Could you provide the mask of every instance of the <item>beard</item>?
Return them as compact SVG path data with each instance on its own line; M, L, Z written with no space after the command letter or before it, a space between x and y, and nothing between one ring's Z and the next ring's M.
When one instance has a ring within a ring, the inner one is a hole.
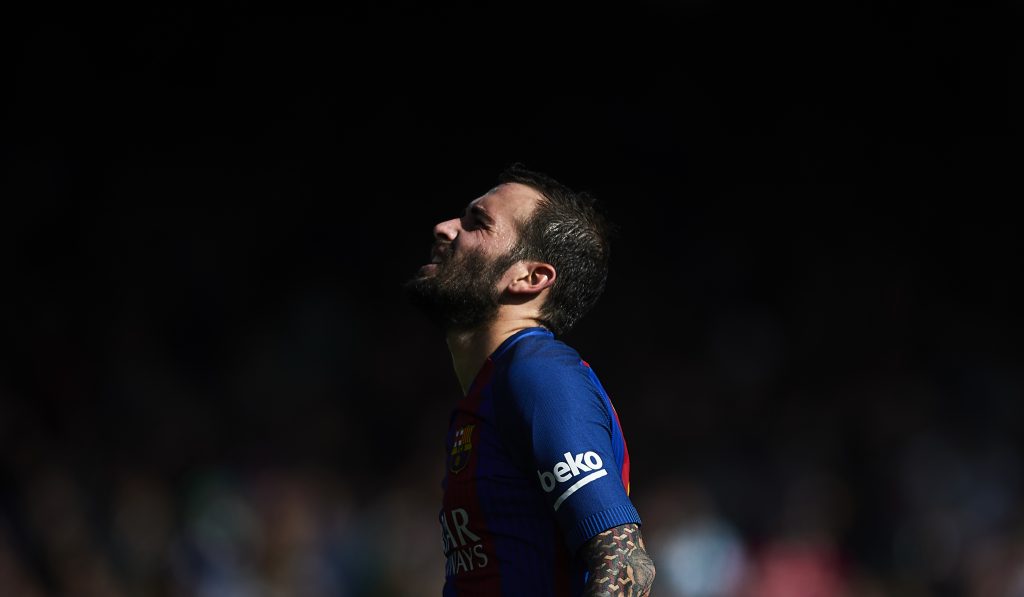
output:
M405 284L405 288L413 302L433 321L447 331L467 331L492 322L497 316L502 292L497 286L500 279L512 263L511 252L491 261L479 249L456 255L448 252L437 265L432 275L417 274Z

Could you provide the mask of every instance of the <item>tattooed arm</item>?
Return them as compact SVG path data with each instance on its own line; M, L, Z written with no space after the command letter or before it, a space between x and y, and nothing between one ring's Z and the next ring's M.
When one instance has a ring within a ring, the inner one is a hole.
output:
M635 524L625 524L605 531L595 536L582 547L582 555L589 571L589 581L583 594L587 597L647 597L655 574L654 563L646 552L639 527Z

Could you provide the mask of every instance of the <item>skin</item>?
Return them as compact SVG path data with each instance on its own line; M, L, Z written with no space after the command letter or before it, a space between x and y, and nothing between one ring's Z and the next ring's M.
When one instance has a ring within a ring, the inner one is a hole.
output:
M497 283L501 296L497 317L488 324L477 329L447 333L447 340L456 374L464 394L490 354L506 339L520 330L539 325L538 315L558 274L552 265L535 261L520 261L510 266ZM470 203L462 216L438 223L434 228L435 242L431 261L448 259L462 251L481 250L491 260L512 248L517 239L517 222L525 221L532 213L541 198L538 192L528 186L516 183L501 184ZM589 570L589 582L583 594L589 596L648 596L655 572L653 562L646 552L638 524L627 524L604 531L593 538L580 549ZM430 277L437 266L432 263L423 266L417 275Z
M627 524L610 529L598 534L581 548L581 553L587 564L590 574L584 595L588 597L647 597L655 575L655 566L646 551L639 527L635 524Z
M497 317L489 325L466 331L455 331L447 333L447 340L457 378L464 394L487 358L504 340L522 329L537 326L540 310L557 275L551 264L533 261L521 261L511 265L497 284L502 293ZM491 260L511 249L517 239L517 222L527 219L540 199L540 195L530 187L515 183L501 184L470 203L462 216L438 223L434 228L435 243L433 253L434 258L448 259L462 251L481 250ZM418 276L431 276L436 266L428 263L420 269Z

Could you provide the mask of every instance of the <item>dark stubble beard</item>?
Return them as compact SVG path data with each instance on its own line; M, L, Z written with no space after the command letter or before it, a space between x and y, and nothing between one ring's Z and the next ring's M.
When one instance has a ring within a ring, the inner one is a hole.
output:
M468 331L490 323L496 318L502 293L497 287L498 282L513 262L512 251L491 261L479 250L472 250L456 255L449 253L443 261L437 265L433 275L425 276L418 275L406 282L405 288L413 302L432 320L446 331Z

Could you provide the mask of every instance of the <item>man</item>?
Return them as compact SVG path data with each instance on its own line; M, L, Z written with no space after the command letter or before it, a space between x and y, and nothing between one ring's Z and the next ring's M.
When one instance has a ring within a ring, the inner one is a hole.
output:
M618 419L607 395L588 363L554 336L566 332L596 302L604 288L608 258L607 226L587 195L574 192L547 176L515 165L502 173L498 186L470 203L462 216L435 225L432 258L407 285L413 298L444 328L463 397L452 414L447 440L448 458L440 520L446 563L445 596L648 595L655 566L645 551L638 514L628 498L629 457Z

